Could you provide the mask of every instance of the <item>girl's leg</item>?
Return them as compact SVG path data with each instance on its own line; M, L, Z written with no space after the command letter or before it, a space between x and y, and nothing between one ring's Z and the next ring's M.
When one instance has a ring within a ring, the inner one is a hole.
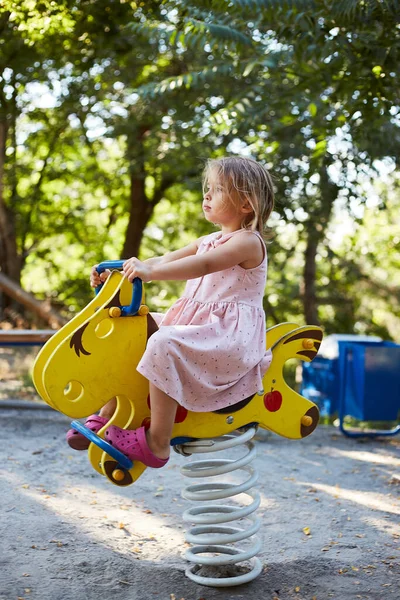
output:
M117 402L115 397L110 400L100 409L99 416L103 417L109 420L111 419L116 409Z
M178 403L173 399L150 382L151 419L150 423L150 427L147 431L146 436L147 442L151 451L159 458L165 459L169 457L170 451L170 444Z

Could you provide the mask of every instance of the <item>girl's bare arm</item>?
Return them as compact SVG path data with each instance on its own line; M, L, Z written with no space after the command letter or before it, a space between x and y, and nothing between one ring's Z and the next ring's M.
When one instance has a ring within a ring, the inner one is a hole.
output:
M157 264L165 264L173 262L189 256L195 255L198 249L200 243L203 238L202 237L182 248L168 253L163 256L150 258L143 261L145 264L153 266Z
M128 259L125 263L126 264L132 261L151 267L158 264L167 264L183 258L195 255L204 236L199 238L195 241L182 248L160 257L153 257L140 262L139 259L135 258ZM90 283L91 287L96 287L102 283L104 283L111 273L112 272L108 269L100 275L97 271L97 265L91 268ZM124 268L125 275L127 273L125 267ZM148 281L148 279L143 279L144 281ZM140 275L134 275L138 277Z
M130 281L135 277L140 277L143 281L160 280L188 280L226 269L254 259L256 264L261 263L263 255L262 245L256 236L245 234L234 236L224 244L201 255L186 255L169 262L160 262L152 265L144 263L134 258L127 260L124 266L124 271Z

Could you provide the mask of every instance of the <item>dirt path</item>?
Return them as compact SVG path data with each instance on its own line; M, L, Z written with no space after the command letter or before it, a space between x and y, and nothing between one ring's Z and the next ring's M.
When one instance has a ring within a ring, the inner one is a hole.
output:
M150 600L205 600L239 598L258 600L346 600L350 599L387 600L400 598L399 541L399 504L400 438L360 441L343 437L332 428L320 426L309 438L297 443L264 432L257 444L256 466L260 474L258 488L263 498L259 512L263 522L261 534L263 546L260 556L264 569L259 579L238 588L215 589L197 585L185 577L183 511L190 505L179 496L184 480L179 469L187 460L174 453L168 467L161 471L147 470L140 480L128 488L118 488L94 472L89 465L86 454L73 452L63 441L70 420L50 410L12 410L1 408L2 443L0 448L1 472L1 533L0 600Z

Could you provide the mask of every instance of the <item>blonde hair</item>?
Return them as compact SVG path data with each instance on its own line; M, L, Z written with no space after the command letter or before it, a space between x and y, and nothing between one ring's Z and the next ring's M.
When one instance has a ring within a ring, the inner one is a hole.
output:
M245 216L241 224L242 228L260 232L262 237L266 237L266 224L274 206L274 194L272 178L268 171L259 163L253 159L242 157L227 157L208 160L203 173L203 186L205 190L211 175L215 175L224 187L228 199L235 207L247 200L253 212Z

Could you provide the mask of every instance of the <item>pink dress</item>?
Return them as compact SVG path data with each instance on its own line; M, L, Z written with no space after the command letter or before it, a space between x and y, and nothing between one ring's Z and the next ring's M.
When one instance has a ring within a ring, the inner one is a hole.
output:
M214 411L235 404L262 389L262 378L271 363L271 350L266 351L265 317L262 302L266 282L267 258L264 245L264 259L260 265L249 270L238 266L187 281L184 294L168 311L160 322L160 329L149 338L146 350L137 368L142 375L188 410L199 412ZM223 235L219 232L206 236L199 246L197 254L202 254L224 243L239 231L248 231L248 235L256 235L261 238L258 233L246 229Z

